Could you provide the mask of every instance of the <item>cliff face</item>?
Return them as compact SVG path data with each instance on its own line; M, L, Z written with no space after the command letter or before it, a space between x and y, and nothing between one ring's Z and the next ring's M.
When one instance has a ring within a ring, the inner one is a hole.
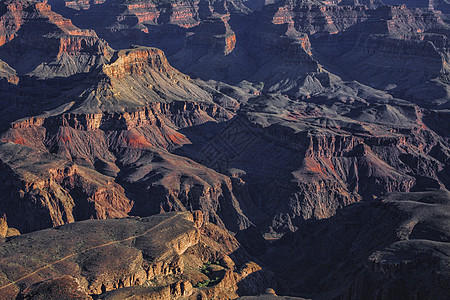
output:
M215 0L203 0L170 2L145 0L135 1L126 1L118 0L116 1L104 1L86 4L84 1L66 1L63 3L55 1L53 3L57 11L67 16L74 16L74 20L80 27L84 24L95 25L93 27L100 36L110 41L113 46L130 47L133 38L143 39L147 34L151 34L155 42L144 44L149 46L153 46L162 41L172 40L166 45L180 44L169 37L164 37L165 32L172 32L174 36L181 37L186 31L196 27L204 20L212 16L221 15L226 15L231 13L246 14L251 11L244 5L243 1ZM100 25L94 17L104 11L108 11L108 14L115 17L105 19ZM116 32L128 33L127 35L121 34ZM157 26L165 29L160 30Z
M9 130L2 134L2 141L56 155L66 164L73 163L76 169L84 167L107 178L124 189L125 196L111 196L120 214L150 215L161 211L199 209L205 211L205 218L236 231L256 225L266 233L277 234L296 229L303 220L311 218L328 218L345 205L393 191L421 190L426 186L448 187L448 141L437 133L437 126L426 117L431 111L401 101L384 92L353 82L347 82L327 70L320 56L328 42L356 39L348 51L348 46L336 47L340 61L346 60L361 79L379 80L386 84L409 82L416 76L406 58L422 59L421 70L430 80L438 71L445 77L445 51L447 44L437 31L446 29L439 16L428 11L408 9L404 7L382 7L374 9L358 5L351 6L285 1L266 6L259 12L251 13L238 2L220 1L183 2L167 5L149 1L126 3L108 1L103 3L69 2L66 7L78 10L75 16L55 5L60 12L80 23L83 17L92 18L96 10L110 8L115 16L120 9L133 10L140 25L145 23L145 10L160 12L147 28L164 33L169 27L186 35L181 49L169 58L194 73L219 74L225 81L246 78L254 83L242 82L237 86L192 79L170 65L163 51L155 48L136 46L126 50L113 51L91 31L78 29L69 20L54 13L46 3L20 2L22 28L34 20L41 33L33 41L41 51L52 49L61 60L58 72L71 66L66 57L81 59L74 70L80 80L76 85L65 77L49 80L44 99L34 104L33 111L24 111L21 117L32 115L12 122ZM17 88L26 95L13 94L26 104L28 97L35 99L41 94L33 95L36 81L28 79ZM391 61L390 75L374 76L384 67L379 61ZM99 208L85 215L102 218L108 215ZM48 225L72 221L69 217L57 217ZM76 188L56 181L64 193ZM81 70L84 58L89 58L91 69ZM51 63L38 66L36 72L42 75ZM11 22L15 10L11 8L3 16ZM16 41L31 39L31 35L17 34ZM132 25L128 15L115 21ZM58 37L54 44L42 42L49 36ZM105 30L113 30L107 23L94 23ZM14 47L14 39L2 46L0 50ZM199 23L186 30L181 28L193 20ZM8 160L4 164L15 172L15 163ZM58 85L58 91L47 92ZM353 54L346 57L339 57L343 53Z
M9 143L2 145L2 176L5 183L2 188L4 192L1 203L1 209L8 218L9 224L23 232L27 232L91 218L101 219L115 217L124 217L131 209L133 203L125 196L123 188L116 184L108 177L87 168L78 166L54 156L28 148ZM21 162L15 159L21 156Z
M59 76L70 76L77 73L88 72L109 57L111 50L105 41L99 39L93 30L81 29L74 26L71 21L52 11L50 6L45 2L23 1L7 1L2 4L0 20L0 47L0 57L21 75L27 74L41 78L49 78Z
M235 231L244 230L255 225L266 234L276 235L295 230L303 220L314 218L329 218L346 205L390 192L420 190L427 186L448 187L447 162L447 142L435 133L424 116L428 112L416 106L397 103L389 95L381 93L372 98L364 97L374 91L357 84L352 87L355 95L329 99L314 98L316 102L292 101L284 96L257 96L246 102L238 116L218 104L217 98L196 82L169 65L162 51L153 48L139 47L117 52L112 60L102 68L95 80L89 79L90 89L81 93L76 89L65 94L78 97L78 104L63 108L65 113L51 113L14 122L2 138L2 142L12 142L55 154L69 162L95 171L124 188L127 198L112 196L112 208L123 214L146 216L164 211L199 209L204 211L206 219ZM347 113L344 117L325 109L320 101L337 107ZM108 216L101 207L85 215L103 218ZM306 58L311 46L304 39L301 49ZM70 222L70 218L57 217L51 224ZM70 192L73 187L62 186L63 191Z
M385 33L398 38L412 37L418 33L423 33L437 27L445 26L440 15L428 10L422 10L412 9L404 5L392 6L382 6L374 8L369 8L364 5L345 5L338 6L329 4L311 3L306 3L303 1L280 1L274 6L268 6L263 12L272 18L273 24L287 24L299 31L308 33L310 35L320 37L330 35L334 35L349 31L353 34L361 33L367 35L373 33Z
M173 3L150 1L125 2L117 0L91 3L72 1L54 4L56 11L74 20L76 26L94 28L100 36L116 47L123 48L135 44L159 47L167 53L175 66L188 73L206 80L213 79L235 84L244 80L265 83L265 91L289 93L298 97L325 92L333 80L324 71L329 69L335 74L357 80L376 88L387 89L412 97L417 101L427 100L427 94L432 93L434 98L448 98L447 90L443 87L448 81L448 47L440 46L449 27L442 19L442 15L427 9L413 9L404 5L386 6L377 1L284 1L266 2L254 12L248 9L257 5L241 1L184 1ZM410 60L418 61L420 72L411 72ZM105 11L113 17L98 22L98 15ZM312 40L315 55L305 47ZM420 82L424 77L433 81ZM385 51L391 47L400 51ZM392 64L396 70L386 70ZM376 74L388 74L383 77Z
M11 239L0 245L8 260L1 261L0 268L5 279L1 282L0 293L3 299L26 299L31 296L48 297L54 296L53 292L59 290L59 297L71 299L76 295L82 299L92 299L91 295L101 299L122 299L128 295L138 295L149 298L169 299L205 297L215 297L236 295L237 286L251 288L258 292L263 291L271 278L271 274L261 269L240 247L239 243L225 231L211 224L203 224L203 216L198 212L193 212L160 214L149 218L130 218L110 220L91 220L36 232L28 235L26 239L19 237ZM26 258L20 255L20 251L26 251L27 255L35 257L35 264L29 267L37 269L32 275L20 265L26 263ZM260 281L249 284L244 279L258 272ZM15 267L9 263L16 261Z
M183 76L182 74L170 66L164 54L161 50L154 48L144 48L128 51L119 51L117 60L116 60L111 64L104 66L103 70L107 76L116 79L120 79L126 76L131 76L135 75L139 76L143 74L148 67L169 77L177 76ZM188 77L184 75L183 79L188 79Z
M15 152L15 156L23 155L31 161L48 160L48 163L28 169L19 165L9 155L3 158L5 169L17 179L11 186L19 186L11 197L5 197L5 210L13 222L20 223L18 212L21 208L14 207L15 198L20 193L20 203L33 207L37 201L41 214L20 225L20 230L29 231L88 218L101 218L125 216L129 214L148 216L162 211L202 209L205 213L205 219L236 230L248 228L251 224L241 210L239 203L234 195L231 180L227 177L187 159L166 152L190 142L188 138L176 130L209 122L223 121L232 117L232 113L211 101L212 96L190 81L189 77L170 66L162 51L152 48L138 48L119 52L111 63L104 65L93 94L80 94L80 103L75 110L55 115L43 115L14 122L1 140ZM130 90L128 82L133 82L140 89ZM52 163L53 159L59 161L62 166L57 167ZM129 112L113 111L123 109L127 104ZM42 195L42 200L36 200L35 194ZM152 93L160 99L148 98ZM32 177L24 177L23 173L30 173ZM102 105L108 105L109 111Z
M449 4L444 1L422 1L412 0L404 1L390 0L386 0L383 2L387 5L406 5L407 7L416 8L429 8L434 10L439 11L445 14L449 13L450 9Z
M382 5L379 1L245 1L231 0L157 1L148 0L46 1L11 0L0 3L0 248L0 298L20 299L62 297L88 299L123 299L129 297L172 299L225 299L258 294L269 287L286 294L315 298L437 298L446 294L447 270L447 194L450 184L448 31L447 16L432 9ZM282 279L280 286L270 272L252 260L246 251L273 268Z
M18 184L26 186L25 194L44 193L44 215L48 214L51 220L44 225L34 219L27 222L25 231L33 230L51 225L57 225L89 217L102 218L116 216L125 216L134 204L125 196L122 188L114 182L114 178L126 188L128 197L135 201L132 214L149 215L164 211L192 209L204 209L207 218L223 226L225 221L232 229L247 228L249 223L240 211L239 205L232 192L231 181L226 177L184 158L168 154L165 149L172 149L189 142L185 136L177 132L176 128L196 125L211 120L220 115L213 105L189 103L156 103L133 113L90 114L92 115L70 114L49 118L43 118L36 122L17 122L3 137L3 142L14 142L14 146L5 143L5 147L11 147L21 155L26 153L35 161L43 160L48 154L49 165L39 166L38 170L25 168L17 171L15 162L4 158L5 168L12 168L12 173L31 172L35 176L31 181L29 178L21 179ZM54 153L63 159L62 164L71 168L61 167L55 168L50 166L51 156L48 152ZM86 194L88 211L84 211L81 205L74 203L73 197L77 198ZM40 181L41 172L60 175ZM10 218L20 222L19 214L11 211L7 213ZM25 205L35 197L22 197ZM15 193L8 201L13 208ZM231 211L221 211L220 206L230 207ZM65 203L61 205L51 204L55 201ZM71 194L81 188L81 194ZM59 199L58 195L65 195L64 199ZM92 188L91 180L97 183ZM73 214L78 214L78 218L72 218ZM146 168L148 164L152 165L151 169Z
M311 35L317 34L336 34L347 29L353 25L367 20L367 8L363 6L348 7L342 6L331 6L315 4L309 4L302 1L278 1L276 11L273 15L272 20L273 24L287 24L299 31L307 33Z
M248 102L239 116L217 128L211 126L196 130L186 130L187 136L198 143L187 144L176 151L220 172L230 174L233 178L236 187L247 187L251 198L241 200L241 207L252 222L264 228L265 232L274 234L287 230L295 230L303 220L313 218L329 218L344 206L364 199L368 200L389 192L419 190L426 186L445 187L449 184L445 172L447 160L441 156L437 162L432 145L439 145L443 140L432 132L423 122L423 111L416 106L392 106L382 104L382 98L359 106L352 101L347 114L352 120L343 118L320 107L319 103L292 101L285 97L274 97L261 96ZM214 132L213 138L204 134ZM330 100L326 100L327 105L332 105ZM248 195L246 191L242 191L243 195Z
M385 6L374 10L366 10L364 14L368 17L364 22L360 22L337 35L327 36L316 36L312 41L313 47L330 62L332 61L340 66L340 73L357 79L361 82L376 88L391 90L399 94L405 94L424 106L428 98L438 99L447 97L447 93L439 82L447 82L448 72L447 64L448 48L445 44L447 39L443 33L447 31L448 25L442 20L442 16L429 10L412 9L403 5L392 7ZM427 78L432 81L424 82L421 78ZM414 61L414 69L410 62ZM337 46L332 48L332 44Z

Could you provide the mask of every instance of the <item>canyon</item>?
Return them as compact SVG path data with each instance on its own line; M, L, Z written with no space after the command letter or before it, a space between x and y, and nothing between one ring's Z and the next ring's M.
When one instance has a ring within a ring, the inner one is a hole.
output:
M187 1L133 0L69 1L5 0L0 2L0 261L0 296L5 299L51 299L58 293L69 299L285 299L380 299L416 298L444 300L448 292L450 154L449 47L450 27L444 1L425 5L409 1L203 0Z

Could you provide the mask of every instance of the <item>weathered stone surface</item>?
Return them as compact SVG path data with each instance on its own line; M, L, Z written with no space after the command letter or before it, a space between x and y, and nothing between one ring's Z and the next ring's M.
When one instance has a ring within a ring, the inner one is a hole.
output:
M389 235L396 223L382 218L390 215L382 206L363 204L392 192L403 192L414 198L415 193L436 189L445 194L450 187L449 100L449 28L444 2L417 3L409 1L407 5L388 6L376 0L314 1L295 0L265 1L224 0L166 1L140 0L60 1L7 0L0 3L0 217L0 242L5 245L17 239L18 229L24 233L83 220L149 216L170 211L197 211L189 220L192 231L166 242L172 253L158 260L134 245L84 255L64 274L58 271L33 281L6 292L5 297L30 297L34 293L60 290L68 297L79 292L115 300L134 295L144 298L231 298L262 293L261 287L272 287L277 293L304 297L397 298L400 292L416 298L439 297L445 293L438 274L424 284L410 273L444 259L445 248L428 241L392 241L381 248L365 249L372 244L361 238L351 245L359 254L349 259L346 241L354 238L352 231L336 231L336 239L344 244L335 255L302 240L307 234L326 239L328 234L321 224L340 224L342 215L354 209L374 223L373 229L360 226L362 230ZM249 257L247 253L267 261L281 274L278 268L305 270L300 274L291 269L297 281L274 281L267 269ZM289 253L272 241L284 235L281 247L294 247ZM446 270L440 262L431 267L440 274ZM271 252L284 259L274 263L270 258ZM115 255L126 257L131 265L115 259ZM348 266L332 265L340 261L350 261ZM423 207L417 203L414 212L421 212ZM425 285L438 286L433 293ZM405 262L420 256L412 265ZM68 278L59 276L67 274L80 281Z
M5 243L0 244L1 257L0 264L0 294L3 299L16 299L15 294L19 294L18 299L43 299L47 297L67 297L67 299L91 299L89 295L102 299L121 299L132 295L154 299L176 299L196 295L201 291L213 297L227 294L229 290L237 291L237 284L252 274L259 271L260 280L252 284L253 289L259 292L265 289L265 285L270 279L270 273L264 273L256 263L248 261L249 257L240 247L239 243L225 231L214 226L205 224L198 228L195 222L201 213L164 213L147 218L132 218L83 221L8 239ZM199 275L209 278L201 272L203 264L211 264L212 257L203 256L194 248L214 254L216 258L233 256L240 270L235 270L233 266L216 267L227 271L214 274L218 278L213 286L199 289L193 287ZM219 240L213 242L203 229L210 231L217 231L234 244L233 253Z
M94 299L85 292L80 289L79 282L77 279L68 275L64 276L50 279L39 282L32 285L27 288L18 295L17 299L56 299L62 299L62 298L70 300L89 300Z

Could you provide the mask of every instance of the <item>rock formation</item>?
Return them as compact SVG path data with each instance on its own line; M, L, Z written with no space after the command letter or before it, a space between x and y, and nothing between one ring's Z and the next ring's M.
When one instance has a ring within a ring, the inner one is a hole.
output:
M213 0L177 1L135 0L65 1L7 0L0 3L0 247L21 262L11 267L5 258L0 280L13 281L53 257L78 256L35 273L6 287L5 297L21 299L50 298L59 292L67 298L123 299L129 296L192 299L231 298L249 296L278 299L272 292L263 294L268 287L283 295L317 298L398 298L400 294L413 298L438 298L446 294L446 241L412 241L415 235L403 232L401 221L430 223L429 212L445 218L447 191L450 187L449 43L450 29L444 1L425 4L413 2L284 0L276 1ZM114 245L112 252L72 252L86 243L95 248L94 241L80 231L100 233L91 237L106 243L117 241L104 229L107 223L125 235L167 216L175 216L148 243L138 244L136 239ZM419 230L444 238L442 222ZM340 242L335 254L323 248L330 235ZM413 272L425 270L424 264L431 266L423 283ZM169 228L182 226L179 237L168 236ZM27 257L10 249L23 247L32 249ZM427 212L426 198L441 200ZM41 249L43 244L54 243L51 255ZM346 222L360 224L356 234ZM81 243L62 245L64 238ZM166 238L167 245L153 241ZM390 233L402 231L401 238ZM374 226L361 223L362 217ZM279 280L273 281L271 268Z
M450 195L446 190L412 193L393 193L369 202L360 203L346 207L335 216L327 220L305 222L297 232L283 237L272 251L266 254L267 261L271 261L278 275L290 281L297 294L307 298L320 299L340 297L372 299L378 297L385 299L405 298L438 299L445 299L449 289L447 284L450 274L448 269L449 255L449 207ZM280 264L278 258L285 254L287 264Z
M309 5L296 1L269 5L256 13L254 36L249 42L259 45L252 52L266 63L251 77L259 84L231 88L222 83L213 84L191 79L171 66L161 49L136 46L127 50L114 51L106 46L100 65L77 85L68 87L52 98L50 104L37 115L12 122L9 130L3 134L2 141L16 144L13 151L29 155L58 157L70 172L41 168L40 172L84 173L83 168L93 176L82 175L84 180L106 182L114 186L112 195L97 196L96 188L82 187L84 198L96 203L91 212L73 212L82 206L70 204L59 206L46 204L46 225L35 225L43 222L30 221L28 225L15 224L18 214L9 210L8 218L22 231L30 231L90 217L101 218L131 214L145 216L169 210L202 209L207 219L237 232L255 225L265 234L278 235L295 230L304 219L330 217L343 206L389 192L419 190L425 187L448 187L448 142L433 131L436 127L427 116L433 112L363 85L344 81L324 68L311 52L324 35L349 35L370 20L382 24L366 32L389 34L392 38L369 36L371 50L363 50L373 59L379 51L391 53L399 42L410 43L401 33L445 29L440 17L420 11L413 12L403 7L370 9L359 6L349 7L339 6L322 9L320 4ZM239 57L243 50L237 43L242 33L233 18L244 18L250 11L227 8L221 15L200 15L201 24L195 25L184 49L171 57L178 61L194 49L212 61ZM55 22L65 35L80 32L69 22L52 12L47 4L39 5L27 2L37 12L48 11L42 23ZM75 202L72 190L84 186L97 186L75 179L58 179L58 190L70 196L63 203ZM331 25L315 27L304 20L317 20L320 16L328 16ZM20 173L13 160L5 159L5 169ZM389 17L401 27L383 27L382 20ZM436 51L436 67L429 62L425 67L439 69L440 51ZM82 55L76 44L62 50ZM79 6L87 17L92 8ZM4 203L4 210L15 209L14 205ZM204 45L208 50L202 54L199 45ZM335 106L337 111L331 111L323 106ZM235 175L232 170L242 170L241 175ZM17 198L14 193L5 203ZM348 21L341 24L343 13ZM268 54L269 59L263 59L261 54ZM270 29L272 35L263 35ZM60 201L58 195L51 201ZM92 58L96 51L87 54ZM209 71L217 74L215 67Z
M28 74L41 78L60 76L66 77L79 73L83 73L91 71L93 67L104 60L104 56L108 56L110 50L105 42L99 39L94 31L80 29L74 26L71 21L52 11L50 6L45 2L23 1L4 1L2 5L0 44L2 59L21 75Z
M231 297L236 294L238 285L240 293L245 295L246 291L262 292L272 279L271 274L262 270L240 247L239 243L225 231L212 224L202 223L203 217L200 212L185 213L168 213L145 218L131 218L107 220L90 220L35 232L22 237L10 238L0 246L3 255L0 264L1 279L0 284L0 294L3 299L39 299L58 296L67 299L89 299L93 296L99 299L123 299L129 295L157 299L198 299L195 297ZM27 260L31 255L34 259L32 265Z

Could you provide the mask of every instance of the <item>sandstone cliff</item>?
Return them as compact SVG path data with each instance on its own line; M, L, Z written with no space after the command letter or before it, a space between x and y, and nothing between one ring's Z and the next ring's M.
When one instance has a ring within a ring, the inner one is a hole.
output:
M234 195L231 180L227 177L187 159L166 152L189 142L187 138L176 130L208 122L215 122L229 119L233 113L214 103L210 95L186 76L169 65L161 50L142 47L116 53L115 60L104 66L89 93L74 94L80 98L81 103L63 113L58 110L33 118L24 119L13 123L10 130L3 135L2 142L13 142L2 146L13 152L3 157L5 173L14 174L15 179L8 188L14 187L15 192L5 197L3 210L14 223L23 223L18 227L23 231L29 231L89 218L121 217L130 214L146 216L164 211L202 209L206 219L236 231L252 225L242 212L238 201ZM36 201L41 212L23 222L19 216L19 210L30 205L34 207ZM26 165L17 164L16 156L20 156L29 161ZM23 207L14 204L19 194ZM38 161L47 162L28 169ZM72 93L80 93L76 88Z
M50 6L46 2L24 1L7 1L2 3L0 22L0 57L21 75L27 74L41 78L46 78L60 76L70 76L78 73L89 72L96 66L105 61L111 51L106 42L99 39L94 31L90 30L80 29L74 26L71 21L52 11Z

